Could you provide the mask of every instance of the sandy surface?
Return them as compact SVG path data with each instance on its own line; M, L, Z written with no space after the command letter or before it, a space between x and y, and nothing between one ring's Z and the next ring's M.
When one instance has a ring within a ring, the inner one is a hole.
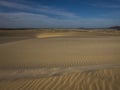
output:
M25 66L37 66L44 65L49 66L49 65L53 66L62 65L72 65L70 66L77 65L87 65L106 64L119 64L120 62L120 37L109 37L101 36L103 37L90 38L92 37L86 38L76 38L78 37L72 38L61 38L63 37L56 38L38 39L40 38L25 40L21 41L2 44L0 46L0 60L2 60L0 64L0 67Z
M73 32L64 33L59 32L61 33L39 33L33 38L21 40L17 40L10 42L9 40L5 41L4 40L5 37L0 38L5 42L0 44L0 88L3 90L37 90L91 90L118 90L120 89L119 84L120 86L120 37L117 32L113 35L111 32L106 35L103 34L103 32L98 33L94 32L83 32L79 33Z
M0 89L3 90L120 90L120 86L119 88L120 82L120 69L116 69L118 68L114 69L106 69L93 71L89 71L81 72L81 71L74 73L76 72L72 73L68 73L64 75L57 76L53 76L44 78L33 78L29 79L25 78L24 79L8 80L4 80L0 81Z

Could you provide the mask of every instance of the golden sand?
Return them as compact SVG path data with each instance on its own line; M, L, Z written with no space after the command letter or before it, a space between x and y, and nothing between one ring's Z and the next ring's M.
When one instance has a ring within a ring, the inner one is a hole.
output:
M0 68L0 90L120 90L120 66L120 38L119 33L115 34L103 32L92 31L93 32L63 32L57 33L59 32L47 33L37 33L35 37L33 38L18 41L14 41L5 43L5 42L0 44L0 61L1 59Z
M36 79L38 78L29 79L23 78L25 79L10 80L6 80L0 81L0 89L3 90L120 90L120 69L103 69L105 70L89 71L83 72L79 71L78 73L71 73L59 76L54 76L46 78L40 78Z

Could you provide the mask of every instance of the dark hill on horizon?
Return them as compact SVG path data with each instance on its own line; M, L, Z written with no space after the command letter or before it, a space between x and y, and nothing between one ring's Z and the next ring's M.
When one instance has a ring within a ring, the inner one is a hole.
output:
M120 30L120 26L112 26L114 27L109 27L109 29L115 29Z
M115 29L120 30L120 26L110 26L112 27L100 28L87 28L83 27L77 28L0 28L0 30L37 30L42 29L40 30L45 29L86 29L84 30L88 29L86 30L95 29Z

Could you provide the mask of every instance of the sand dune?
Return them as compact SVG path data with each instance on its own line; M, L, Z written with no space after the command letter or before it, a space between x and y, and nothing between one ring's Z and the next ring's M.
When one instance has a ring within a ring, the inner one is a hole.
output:
M120 37L118 34L112 35L111 33L106 35L100 32L100 33L92 31L93 32L63 32L57 33L59 32L47 33L38 33L34 35L37 35L33 38L21 40L17 40L17 39L10 41L8 40L9 38L4 42L4 41L6 37L2 37L1 39L4 43L0 43L0 89L3 90L120 90L120 86L119 88L120 82Z
M119 64L120 62L120 41L120 37L107 37L89 38L66 38L58 37L60 38L56 38L38 39L33 39L25 40L17 42L1 44L0 47L0 53L1 55L0 60L2 60L0 64L0 67L20 67L22 66L26 67L42 66L59 66L64 65L62 66L84 65L88 65L107 64Z

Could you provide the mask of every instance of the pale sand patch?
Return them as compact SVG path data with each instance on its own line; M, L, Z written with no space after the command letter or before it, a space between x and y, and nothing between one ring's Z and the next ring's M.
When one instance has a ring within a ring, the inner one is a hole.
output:
M61 66L57 67L59 66L53 67L44 67L46 66L42 67L38 67L34 68L36 67L32 68L33 67L29 68L31 67L27 68L24 67L20 68L8 68L0 69L0 74L1 72L0 76L0 80L9 80L22 79L29 78L27 79L34 78L38 78L45 77L43 78L47 77L56 76L62 75L67 73L68 75L68 73L79 72L92 71L106 69L116 68L120 68L119 63L118 65L114 64L116 65L112 64L103 64L105 65L101 64L103 65L93 65L77 66L77 65L66 67L63 66L59 67Z
M44 32L42 33L38 34L40 33L36 34L36 38L46 38L57 37L61 37L66 36L64 37L69 36L77 35L79 33L75 32Z
M44 33L36 35L37 38L44 38L57 37L64 36L64 33Z

